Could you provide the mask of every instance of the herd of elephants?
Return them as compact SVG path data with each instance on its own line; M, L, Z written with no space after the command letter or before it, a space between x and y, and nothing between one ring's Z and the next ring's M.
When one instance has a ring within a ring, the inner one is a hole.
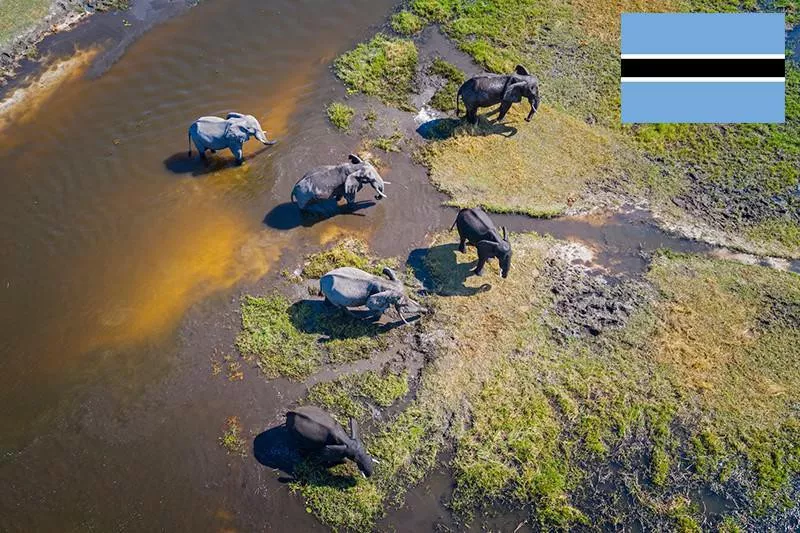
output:
M368 455L360 438L357 422L351 418L349 435L330 414L317 407L303 406L289 411L286 416L286 427L298 449L313 456L323 464L329 466L342 463L347 459L354 461L364 476L371 477L377 460ZM371 318L378 318L391 307L406 324L404 313L417 315L427 310L405 295L404 286L391 269L384 269L385 279L356 268L342 266L327 273L320 280L320 289L326 304L351 313L348 308L366 306L372 313ZM304 175L295 185L290 196L302 212L321 215L327 212L320 209L322 204L346 199L345 209L354 207L356 195L366 184L376 191L375 200L385 199L384 186L388 184L371 163L351 154L347 163L315 168ZM529 122L539 106L538 80L519 64L512 75L483 74L474 76L462 84L456 96L456 115L459 115L459 99L465 104L467 122L476 125L478 108L499 105L497 121L502 121L513 104L525 98L530 102ZM252 137L267 145L273 145L254 116L231 112L225 119L212 116L198 118L189 128L189 157L194 143L203 160L207 151L230 149L239 164L243 161L242 145ZM467 244L476 246L479 260L473 273L480 276L487 260L498 258L503 279L509 275L512 251L505 228L501 235L488 215L480 208L460 210L451 230L456 226L460 237L459 252L465 253Z

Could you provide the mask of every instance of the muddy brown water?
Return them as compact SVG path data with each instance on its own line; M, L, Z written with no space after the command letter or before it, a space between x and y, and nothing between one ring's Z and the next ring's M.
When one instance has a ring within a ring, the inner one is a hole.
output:
M217 441L227 416L239 415L250 447L254 436L280 422L284 407L304 394L305 386L278 380L267 382L252 370L237 384L211 374L211 360L231 351L238 325L238 296L244 292L269 292L277 282L279 269L296 267L302 254L347 234L366 238L378 254L404 255L425 244L427 234L450 226L456 211L440 207L442 198L428 183L423 169L412 164L406 154L385 155L389 199L356 213L304 227L288 202L291 186L310 167L340 161L358 144L358 137L338 134L328 125L322 107L345 93L328 69L333 57L372 34L391 10L394 0L273 0L218 0L205 2L173 19L161 20L184 10L178 4L141 0L128 12L96 16L69 33L53 36L40 47L47 55L75 57L69 75L45 88L39 82L18 107L0 109L0 250L0 480L0 530L35 531L85 529L114 530L321 530L282 482L278 473L258 463L249 448L245 457L226 456ZM664 246L687 251L709 251L707 246L664 236L643 216L634 212L613 217L536 221L520 217L497 217L513 231L532 230L580 241L595 251L595 262L611 272L639 272L646 266L641 252ZM232 167L229 153L220 154L209 167L186 157L186 128L195 117L234 110L253 113L279 144L264 151L249 143L244 167ZM434 524L445 511L437 499L391 512L385 525L407 531L409 524ZM396 120L410 136L415 126L410 117L386 110L382 119ZM446 477L432 476L435 492L446 493ZM426 501L424 486L409 497L410 503ZM25 71L35 78L42 73L29 64ZM415 523L407 519L420 506ZM26 84L17 82L4 96Z

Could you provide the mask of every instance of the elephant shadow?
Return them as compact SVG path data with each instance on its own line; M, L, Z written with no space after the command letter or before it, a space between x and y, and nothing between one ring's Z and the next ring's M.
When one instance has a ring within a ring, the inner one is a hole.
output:
M279 481L283 483L295 481L304 484L319 486L328 486L344 490L356 485L356 481L353 476L336 474L328 470L329 466L321 463L311 455L302 453L294 444L285 424L281 424L265 431L256 436L253 442L253 454L256 460L264 466L282 471L290 477L280 477Z
M286 427L283 423L282 425L271 428L263 432L256 436L253 442L253 455L259 463L267 467L280 470L293 477L297 468L304 458L299 451L294 445Z
M497 113L497 111L493 111L484 116L479 116L478 124L474 125L470 124L460 119L450 118L440 118L428 121L420 125L416 130L418 134L427 140L445 140L460 134L475 136L499 135L510 138L518 132L517 128L502 123L492 122L484 118Z
M266 215L262 222L268 227L279 230L290 230L301 226L310 227L318 223L338 215L366 216L358 211L374 206L377 202L371 201L360 201L349 207L345 206L339 206L334 199L316 204L317 210L312 212L300 210L294 202L286 202L273 207Z
M459 263L457 259L458 246L455 242L431 247L413 250L408 257L407 263L411 268L416 278L420 280L426 288L440 296L472 296L492 289L491 283L484 283L478 287L472 287L465 285L466 280L475 274L472 271L477 264L477 260L467 263Z
M190 174L194 177L198 177L241 165L232 157L221 156L219 152L216 154L208 154L206 159L200 158L196 151L192 151L192 155L188 155L186 151L182 151L174 154L163 161L165 167L174 174ZM254 158L271 147L265 146L245 158L245 162Z
M382 324L372 311L366 310L352 310L348 312L342 309L333 307L327 304L322 300L300 300L289 307L290 320L297 329L303 332L322 336L320 342L324 344L332 341L375 337L403 324L400 319Z

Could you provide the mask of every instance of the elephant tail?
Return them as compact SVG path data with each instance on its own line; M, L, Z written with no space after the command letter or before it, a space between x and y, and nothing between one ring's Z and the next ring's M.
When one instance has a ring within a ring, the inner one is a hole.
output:
M456 96L456 103L455 101L456 106L455 107L456 117L460 116L459 102L462 92L463 84L459 89Z
M449 231L452 231L455 227L457 223L458 219L458 216L457 216ZM459 211L459 215L461 214Z
M294 186L291 192L290 199L291 202L297 202L295 194L295 189Z
M187 134L188 136L188 147L189 145L188 153L188 157L191 157L192 153L192 147L191 130L189 130Z

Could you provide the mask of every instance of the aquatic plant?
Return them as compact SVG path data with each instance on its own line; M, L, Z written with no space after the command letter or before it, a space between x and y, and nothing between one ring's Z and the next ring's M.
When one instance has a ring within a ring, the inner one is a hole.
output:
M337 128L342 131L349 131L352 120L355 114L355 110L351 107L345 104L338 102L331 102L326 109L327 115L331 123Z

